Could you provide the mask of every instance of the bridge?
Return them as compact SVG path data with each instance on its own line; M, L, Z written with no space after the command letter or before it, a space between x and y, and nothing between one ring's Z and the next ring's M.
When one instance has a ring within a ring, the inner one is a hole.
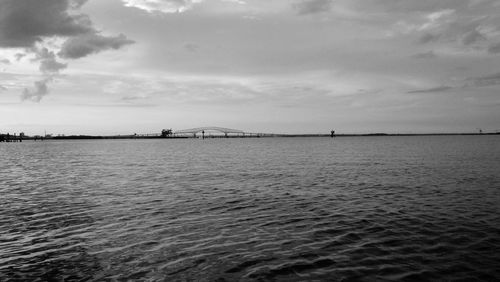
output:
M229 137L229 135L234 136L247 137L254 136L257 134L250 133L246 133L242 130L234 129L219 127L199 127L197 128L196 128L180 130L173 132L174 136L185 135L190 135L192 134L195 138L197 133L202 133L202 136L205 137L205 133L210 134L208 135L212 136L212 133L218 133L218 135L222 134L226 137Z

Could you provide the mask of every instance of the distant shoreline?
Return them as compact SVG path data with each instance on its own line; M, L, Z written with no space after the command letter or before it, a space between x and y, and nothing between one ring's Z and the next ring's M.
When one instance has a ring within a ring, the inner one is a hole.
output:
M116 135L112 136L100 135L69 135L67 136L55 136L51 137L29 136L23 136L22 141L29 140L37 141L50 140L92 140L115 139L189 139L202 138L198 134L196 137L183 135L181 136L171 136L165 137L158 135ZM386 133L352 134L336 134L333 138L350 137L386 137L391 136L395 137L402 136L455 136L496 135L500 135L500 131L495 133L398 133L394 134ZM206 135L204 139L221 138L259 138L282 137L290 138L295 137L326 137L330 138L331 134L250 134L244 136L240 135L225 136L221 135ZM12 141L19 140L19 136L11 136Z

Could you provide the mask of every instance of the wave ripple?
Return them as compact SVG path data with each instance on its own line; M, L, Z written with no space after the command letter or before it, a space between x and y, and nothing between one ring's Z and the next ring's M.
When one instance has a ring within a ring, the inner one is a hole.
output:
M0 167L0 281L90 281L117 280L180 281L345 281L500 280L500 147L496 136L465 136L461 137L389 137L324 139L320 138L212 140L126 141L120 140L0 144L0 154L4 159Z

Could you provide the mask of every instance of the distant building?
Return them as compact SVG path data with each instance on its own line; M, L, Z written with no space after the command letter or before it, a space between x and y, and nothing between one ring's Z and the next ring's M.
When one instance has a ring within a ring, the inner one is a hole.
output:
M173 133L172 129L163 129L161 133L161 137L165 137L163 138L169 137Z

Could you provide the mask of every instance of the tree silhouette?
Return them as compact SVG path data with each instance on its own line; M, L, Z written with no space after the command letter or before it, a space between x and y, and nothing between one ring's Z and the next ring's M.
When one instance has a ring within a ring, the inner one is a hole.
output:
M173 133L172 129L163 129L161 133L161 137L165 138L168 137L173 134Z

